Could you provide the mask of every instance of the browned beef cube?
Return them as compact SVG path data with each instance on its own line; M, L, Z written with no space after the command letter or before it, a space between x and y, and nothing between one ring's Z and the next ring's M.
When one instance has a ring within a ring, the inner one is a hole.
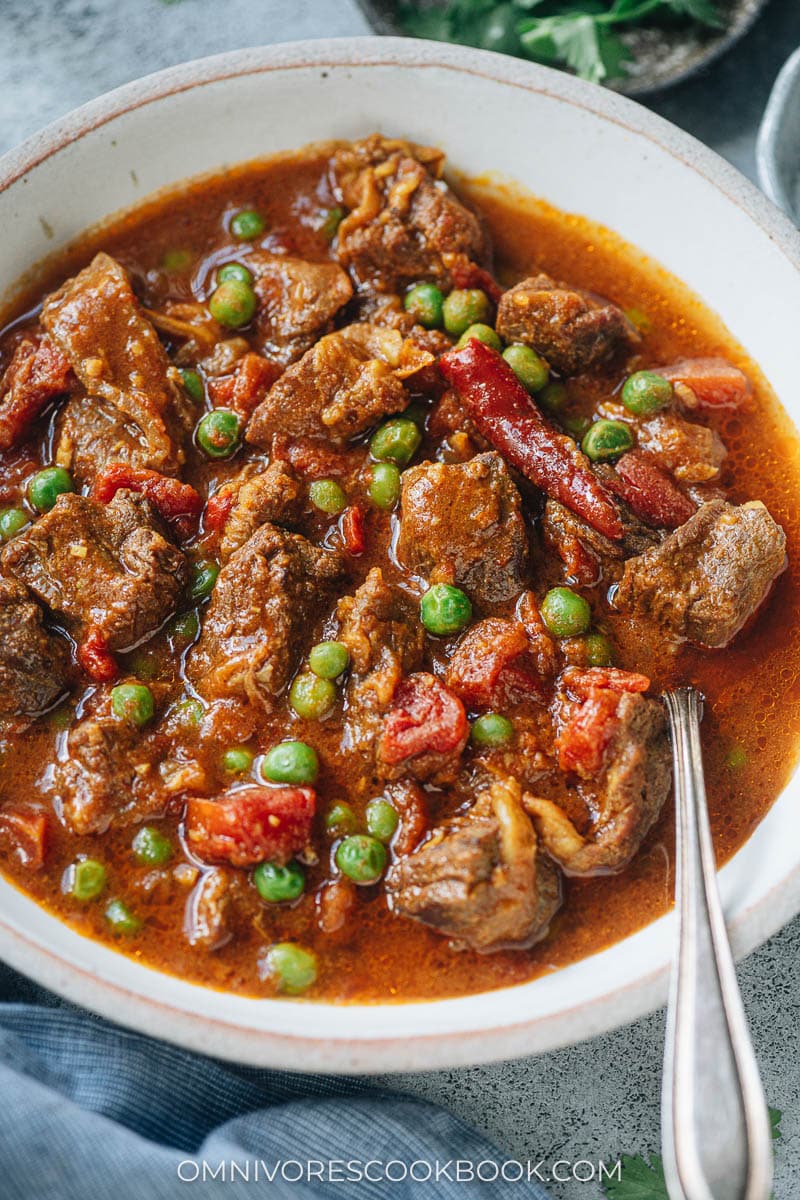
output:
M14 580L0 578L0 714L8 716L37 713L48 707L64 691L68 681L69 655L66 642L46 631L42 624L42 612L23 585Z
M303 537L266 523L231 557L219 575L203 625L202 637L189 658L188 673L200 693L207 699L241 696L269 710L295 670L309 633L309 624L318 615L320 606L344 572L342 560L336 553L319 549Z
M552 367L566 375L575 375L609 359L619 350L627 349L639 342L639 335L620 309L613 304L591 294L556 283L548 275L541 274L522 281L503 295L499 305L496 325L497 331L505 341L526 344L545 357Z
M150 503L140 494L120 490L108 505L74 494L61 495L53 509L14 539L1 554L4 570L26 584L38 598L62 619L80 643L91 629L99 633L110 649L125 650L156 630L176 608L189 572L184 555L167 539L161 523Z
M332 161L332 173L341 200L351 212L340 225L337 243L338 257L360 283L382 292L399 292L412 283L427 279L449 288L453 282L447 259L449 255L481 263L488 257L487 237L477 216L464 206L440 180L444 159L441 151L375 135L337 151Z
M71 469L80 482L88 482L110 461L121 461L175 475L184 459L181 443L188 420L184 398L156 332L138 305L125 269L107 254L99 253L85 269L45 300L41 320L56 345L67 357L87 397L75 397L67 406L60 426L56 457L59 464Z
M245 544L261 525L269 523L291 528L297 524L303 511L304 489L290 468L277 459L264 470L246 468L239 480L234 482L235 501L225 525L220 547L220 556L224 561Z
M694 516L659 545L626 563L615 601L618 608L658 624L671 639L691 641L712 649L727 645L762 604L786 564L786 537L761 501L735 506L718 499L703 505Z
M386 881L393 912L419 921L454 939L456 943L484 952L530 945L544 935L561 902L560 878L550 862L537 851L537 835L523 808L519 784L511 779L498 779L482 792L471 810L438 829L412 853L402 858L390 869Z
M357 324L323 337L299 361L288 368L253 414L247 430L248 441L268 449L275 434L285 434L291 437L325 436L336 441L344 441L364 431L385 415L398 412L408 405L410 398L403 385L403 380L433 362L433 356L402 336L398 330L365 324Z
M519 494L501 457L493 451L459 464L424 463L403 473L401 525L397 548L398 559L409 569L425 575L431 581L459 584L479 606L513 599L524 587L528 553L528 543Z
M353 287L346 273L335 263L314 263L295 258L259 252L248 256L247 262L255 277L255 288L259 301L256 323L263 351L271 360L285 365L301 357L320 335L330 331L335 314L352 298Z

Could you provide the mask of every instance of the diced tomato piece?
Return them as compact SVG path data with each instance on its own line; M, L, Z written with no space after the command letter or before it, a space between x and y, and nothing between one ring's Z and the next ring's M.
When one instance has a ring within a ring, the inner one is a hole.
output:
M419 673L410 676L401 683L396 692L390 709L385 719L380 745L380 757L387 764L394 765L427 752L449 754L465 744L468 732L467 718L462 702L452 691L430 674Z
M7 840L13 850L24 866L33 870L42 869L45 860L48 826L46 814L40 809L24 804L6 806L0 809L0 838Z
M222 532L233 508L235 500L235 493L231 490L221 489L208 498L204 514L204 527L207 532Z
M136 467L123 463L110 463L96 478L90 492L90 497L101 502L108 503L118 491L124 489L143 494L152 504L161 517L171 525L179 536L185 538L191 536L196 529L199 516L203 509L202 498L192 486L153 470Z
M271 457L288 463L300 475L307 479L340 478L349 475L358 469L364 455L363 449L337 450L318 439L310 437L299 437L291 439L282 434L278 434L273 438Z
M23 439L32 424L52 399L67 392L74 380L69 360L46 335L40 340L24 339L17 347L0 386L2 397L0 401L0 451L6 451Z
M217 799L191 797L187 803L185 825L186 837L193 851L202 859L210 862L225 861L236 867L254 866L264 860L283 864L308 846L317 798L313 789L302 787L267 788L247 787L229 793Z
M621 694L609 689L597 689L587 698L580 702L568 706L562 715L563 723L556 740L559 756L559 764L562 770L576 773L585 777L596 775L602 768L607 750L618 725L617 713Z
M119 668L115 656L109 648L103 634L97 629L91 629L82 643L78 646L77 653L78 663L90 678L96 682L109 682L116 678L119 673Z
M257 353L251 352L244 355L237 363L233 374L217 379L209 379L208 390L214 406L229 408L247 421L254 411L265 397L269 389L282 373L280 367Z
M474 625L461 641L449 665L446 676L447 684L469 708L498 707L531 694L535 699L542 699L548 694L545 682L538 672L530 651L529 638L521 622L497 618L488 618Z
M352 556L356 557L364 553L366 548L365 517L363 509L357 505L352 505L345 510L340 519L340 530L345 550Z
M655 369L656 373L675 383L679 383L690 389L699 404L714 408L725 407L738 407L750 395L752 388L747 376L738 368L721 357L709 357L694 359L682 359L668 366Z
M672 479L661 467L654 456L645 451L634 449L623 455L616 464L616 478L609 479L609 485L629 506L635 515L651 526L674 529L688 521L696 511L695 503L679 489Z
M449 254L444 256L445 263L450 271L455 287L461 289L482 289L494 304L498 304L503 294L503 290L490 273L470 260L463 254Z
M574 695L583 698L590 696L598 689L609 690L618 694L644 692L651 686L648 676L612 667L594 667L590 668L568 667L562 674L562 682Z

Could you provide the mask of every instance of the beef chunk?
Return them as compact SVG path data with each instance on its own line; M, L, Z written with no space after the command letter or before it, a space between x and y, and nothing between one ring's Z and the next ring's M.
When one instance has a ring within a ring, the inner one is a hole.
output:
M25 337L17 344L13 357L0 382L0 453L15 446L26 437L34 421L53 399L66 393L75 382L69 361L48 337Z
M69 656L66 643L43 628L41 609L30 597L25 587L13 580L0 578L0 715L8 716L37 713L48 707L65 689L68 680Z
M106 505L75 494L61 495L53 509L11 542L1 555L4 569L27 585L42 602L59 615L80 643L91 630L100 634L109 649L125 650L155 630L176 608L187 577L187 563L182 553L165 537L162 524L148 500L139 494L122 490Z
M385 415L400 411L408 405L410 397L403 387L403 381L433 361L432 354L421 350L395 330L366 324L357 324L323 337L299 361L288 368L255 411L247 430L248 441L268 449L275 434L285 434L291 437L324 436L341 442L361 433Z
M446 782L454 778L469 734L469 728L464 707L460 699L434 676L421 671L402 681L394 694L390 708L385 718L378 748L379 765L384 776L393 779L407 774L421 781Z
M613 542L592 528L558 501L547 499L542 524L542 533L547 546L562 559L568 573L568 580L592 587L603 580L611 582L619 578L626 558L641 553L659 543L659 535L636 519L621 505L620 512L624 529L623 538L618 542Z
M275 461L264 470L254 472L246 468L242 479L233 485L234 502L225 525L220 545L221 559L226 560L246 543L262 524L269 523L291 528L297 525L303 510L304 490L291 469L280 461Z
M464 588L477 605L492 604L513 598L523 588L529 548L519 494L501 457L493 451L461 464L424 463L403 473L401 525L397 548L398 559L410 570L419 572L434 582L454 583Z
M258 252L248 256L247 262L255 277L255 288L259 301L256 324L263 351L272 360L285 365L296 360L310 348L321 334L329 332L335 315L351 298L353 289L347 274L336 263L314 263L295 258Z
M483 952L530 945L543 936L561 902L559 877L552 865L537 850L537 835L522 806L520 785L511 779L499 779L482 792L471 810L438 829L411 854L399 860L389 871L386 881L393 912L419 921L454 939L458 944Z
M87 396L68 403L59 432L56 459L62 465L70 468L81 483L92 480L94 473L113 459L175 475L184 459L180 443L188 421L184 397L173 376L167 356L150 321L141 312L125 270L110 256L100 252L85 269L45 300L41 320L55 344L66 356Z
M163 814L170 798L158 770L158 757L152 735L146 735L131 722L117 718L112 711L110 690L102 692L92 712L71 729L66 740L66 755L55 764L53 795L63 822L76 834L103 833L112 825L125 825Z
M717 432L707 426L686 420L676 413L668 411L660 413L637 425L637 441L641 448L652 453L657 459L676 479L685 484L705 483L717 479L727 451Z
M200 693L207 699L241 696L270 710L274 701L289 680L297 662L311 620L318 614L320 604L343 574L343 566L338 554L318 549L300 535L289 533L271 524L263 524L243 547L235 552L220 572L203 625L202 636L188 659L188 673Z
M545 850L567 871L578 876L620 871L629 864L658 817L669 792L671 779L671 756L662 706L636 689L649 686L647 678L607 669L567 670L564 679L577 699L565 701L559 738L560 761L591 783L594 820L591 831L583 837L563 810L549 800L526 795L525 803L534 820Z
M340 624L338 638L349 648L351 669L347 687L347 722L352 743L361 750L371 752L381 728L381 717L386 711L404 675L418 667L422 658L424 634L416 614L402 593L386 584L379 568L373 568L355 595L342 598L338 604L337 613Z
M379 292L400 292L410 283L428 279L450 289L454 283L450 259L486 261L488 254L487 239L478 217L460 203L450 189L440 181L445 156L440 151L374 135L337 151L332 161L332 174L339 199L351 211L338 228L337 255L359 283Z
M230 923L232 872L218 867L203 874L191 893L186 904L184 928L186 938L190 945L197 946L209 951L217 950L227 943L232 935Z
M712 649L726 646L762 604L786 564L786 541L784 532L761 502L752 502L737 507L718 499L703 505L693 517L658 546L627 562L615 599L616 607L658 624L670 638L689 640Z
M498 334L508 342L520 342L530 346L546 358L550 365L564 375L576 375L609 359L618 351L627 349L639 342L639 335L619 308L602 298L555 282L547 275L541 274L524 280L503 294L499 304L496 326Z

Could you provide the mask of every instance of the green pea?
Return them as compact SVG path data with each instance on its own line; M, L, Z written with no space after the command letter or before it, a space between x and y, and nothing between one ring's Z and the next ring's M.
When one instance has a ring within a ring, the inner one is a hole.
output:
M368 487L368 494L371 500L378 508L388 511L394 508L398 502L401 492L401 481L399 469L393 462L378 462L373 465L370 472L370 481Z
M229 279L216 287L208 302L208 307L211 314L220 325L230 329L239 329L249 324L255 314L257 303L257 298L252 286L245 282L235 279Z
M620 455L631 448L634 443L633 435L628 425L621 421L616 420L600 419L590 426L583 438L581 445L582 450L591 461L603 461Z
M213 589L219 574L219 565L211 559L200 559L193 563L189 588L189 594L192 599L197 601L207 598Z
M271 978L279 991L289 995L297 995L306 991L317 979L317 959L313 953L292 942L275 943L267 952L263 960L263 973L266 978Z
M75 712L69 703L65 703L48 713L45 719L48 729L54 732L62 732L70 727Z
M460 337L471 325L488 323L492 314L492 305L484 291L478 289L456 289L448 295L443 304L443 317L445 330L453 336Z
M285 741L275 746L265 755L261 765L261 774L268 782L299 784L313 784L318 776L319 764L316 752L312 747L301 741Z
M28 516L22 509L16 508L10 508L0 511L0 537L4 541L10 540L28 524Z
M444 298L442 292L436 285L429 283L420 283L411 287L404 297L404 308L419 324L428 329L441 328L443 321L443 310Z
M356 830L357 826L356 816L351 806L344 802L338 802L331 807L326 816L326 828L327 832L336 836L341 836L352 833Z
M198 727L203 719L205 710L201 702L188 696L179 702L171 712L180 724L190 729Z
M240 420L236 413L227 409L219 408L205 414L198 424L196 431L197 443L207 456L213 459L229 458L239 446Z
M475 745L484 748L492 748L504 745L511 741L514 735L514 727L511 721L500 714L492 712L481 715L473 723L471 729L471 738Z
M190 265L192 260L192 255L187 249L171 249L166 251L163 257L162 262L163 269L169 272L177 273L185 271Z
M224 770L229 774L238 775L244 774L252 768L254 757L252 751L245 747L236 747L228 750L222 755L222 765Z
M446 584L434 584L422 597L420 609L422 623L428 632L437 635L446 635L458 632L468 624L472 616L472 605L466 594L459 588Z
M639 416L648 416L668 406L673 398L674 390L671 382L655 372L643 370L634 373L627 378L622 389L621 397L623 405L633 414Z
M165 865L173 855L173 846L169 839L153 826L143 826L137 833L133 840L132 847L136 859L143 865L156 866Z
M335 480L330 479L314 480L309 486L309 498L312 504L321 511L329 515L339 514L348 504L347 496L344 490Z
M115 686L111 692L111 699L112 711L118 719L128 721L141 728L153 718L155 710L154 698L149 688L142 684L136 683L128 683Z
M196 610L191 610L172 619L168 627L168 636L174 642L191 642L196 638L199 632L200 624Z
M271 903L278 903L295 900L303 893L305 886L305 876L301 865L293 861L284 866L270 862L265 862L258 865L253 872L253 880L257 890L262 899Z
M337 691L334 683L327 679L321 678L311 672L303 672L295 677L290 689L289 698L291 706L300 718L307 720L320 720L330 713L336 702Z
M550 414L557 414L563 411L568 401L568 393L564 384L556 381L552 381L544 386L537 394L536 399L540 407ZM586 423L582 427L582 431L585 431ZM584 417L579 420L585 421Z
M72 870L71 891L74 898L82 902L87 902L98 898L105 888L107 883L107 871L105 866L96 859L86 858L75 863Z
M309 654L309 667L314 674L325 680L335 680L344 672L349 664L350 658L349 650L342 642L334 641L325 641L317 644L312 648Z
M514 344L507 347L503 352L503 358L511 368L519 381L530 394L539 392L548 385L549 375L549 370L544 360L531 348L522 344Z
M330 242L336 237L339 226L346 215L345 209L340 206L336 206L328 210L320 227L320 231L326 239Z
M182 369L180 373L183 387L189 396L195 401L200 402L204 401L205 393L204 385L200 375L195 369Z
M222 265L217 272L217 283L223 283L232 280L238 281L250 285L253 283L253 276L251 272L244 264L235 261Z
M376 460L392 462L400 467L406 466L418 449L422 439L422 435L416 422L405 417L398 417L386 422L373 434L369 446L371 454Z
M587 665L591 667L608 666L613 665L614 659L614 654L612 646L609 640L603 633L589 633L585 638L584 643L586 654Z
M161 675L164 664L164 655L151 648L144 647L133 652L127 660L127 670L139 680L151 681L156 679Z
M466 329L457 342L457 348L461 348L468 344L470 340L475 339L479 341L500 353L503 348L503 342L491 326L483 323L475 323Z
M563 426L571 436L577 440L582 438L591 425L590 419L583 414L575 413L570 414L566 414L560 419Z
M399 823L399 816L393 805L384 799L374 799L366 806L366 824L368 833L382 842L389 842L396 831Z
M233 216L230 225L231 232L236 239L242 241L252 241L263 233L266 227L265 221L259 213L253 210L244 210Z
M370 835L350 835L342 840L336 850L335 857L336 865L342 873L359 885L369 885L375 883L382 875L386 865L387 855L384 845L377 838Z
M122 900L117 899L110 902L105 911L106 918L112 928L113 932L129 936L138 933L142 927L142 921L129 908Z
M740 769L747 764L748 758L746 749L740 745L736 745L732 747L727 756L727 764L730 769Z
M28 499L34 509L41 513L49 512L54 506L60 495L70 493L74 491L73 481L68 471L60 467L48 467L38 472L30 481L28 485Z
M559 638L576 636L586 633L591 623L591 610L587 600L568 587L557 587L548 591L541 605L542 618L549 632Z

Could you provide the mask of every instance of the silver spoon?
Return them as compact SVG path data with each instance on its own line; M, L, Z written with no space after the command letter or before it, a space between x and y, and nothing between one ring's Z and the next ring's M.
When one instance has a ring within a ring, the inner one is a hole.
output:
M716 864L709 825L700 740L703 699L695 689L687 687L664 693L672 733L676 807L676 905L678 926L668 1011L662 1101L662 1133L665 1176L670 1200L769 1200L773 1172L772 1141L768 1112L738 986L716 880Z

